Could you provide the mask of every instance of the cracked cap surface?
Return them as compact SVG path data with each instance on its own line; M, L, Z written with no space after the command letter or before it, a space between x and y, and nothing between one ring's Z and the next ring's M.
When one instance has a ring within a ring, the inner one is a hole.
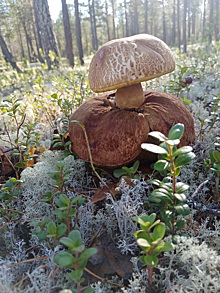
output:
M90 64L89 75L89 80L90 86L93 91L98 93L116 89L149 80L171 72L175 69L175 61L172 53L169 47L161 40L151 35L145 34L140 34L134 36L113 40L108 42L101 47L94 56Z

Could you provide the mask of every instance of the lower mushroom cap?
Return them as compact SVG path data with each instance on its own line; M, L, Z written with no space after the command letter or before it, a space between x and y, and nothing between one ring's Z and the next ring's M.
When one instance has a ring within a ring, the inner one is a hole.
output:
M84 124L87 133L92 155L93 163L99 166L114 167L125 165L139 157L143 157L146 160L152 161L152 156L141 149L141 144L148 141L148 131L159 131L167 135L171 127L177 123L184 123L185 129L180 146L187 145L193 142L195 138L193 119L189 111L183 103L176 97L168 93L148 91L150 92L144 92L145 97L143 105L137 111L126 110L117 108L114 104L115 93L106 93L85 101L73 114L70 120L77 120ZM84 133L81 127L77 123L69 122L69 132L71 143L71 147L73 152L85 161L89 162L89 155Z
M168 136L169 131L171 127L178 123L184 123L184 133L178 146L179 147L184 146L190 144L195 140L194 121L192 116L190 112L184 104L175 96L171 94L162 92L152 91L145 91L144 93L145 99L144 97L144 102L140 108L143 112L147 120L149 125L150 131L158 131L162 133L166 136Z
M136 158L141 153L141 144L147 140L149 130L148 123L143 114L133 111L129 111L113 107L109 100L107 98L108 95L104 94L88 100L77 109L73 114L70 120L77 120L84 124L87 133L92 155L93 163L100 166L113 167L124 165ZM85 161L89 162L89 155L84 133L81 127L76 123L69 122L69 132L71 143L72 151Z

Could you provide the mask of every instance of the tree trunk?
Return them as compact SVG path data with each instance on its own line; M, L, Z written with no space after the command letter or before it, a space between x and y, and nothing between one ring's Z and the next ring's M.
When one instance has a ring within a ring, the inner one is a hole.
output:
M50 51L54 52L55 56L59 58L59 52L57 43L55 35L53 28L47 0L33 0L34 14L35 12L35 19L40 40L41 40L42 48L45 54L46 62L47 60L48 69L52 69L52 64L58 65L58 62L56 58L50 58Z
M79 13L78 0L74 0L75 14L75 23L76 29L77 45L78 47L79 57L81 65L83 65L84 64L83 55L82 38L81 33L81 26Z
M149 0L145 0L144 5L144 14L145 18L144 23L145 29L145 33L148 33L149 32L148 25L149 19L148 15L149 16L148 12L149 6L148 8L149 4Z
M138 5L137 0L134 0L133 9L134 13L133 14L133 34L138 34L139 32L139 22L138 9Z
M208 36L210 44L212 41L212 39L214 27L213 23L214 19L214 0L209 0L210 2L209 1L210 6L209 17L209 34Z
M126 0L124 0L124 4L125 14L125 26L126 30L125 28L126 33L126 37L130 36L129 35L129 32L128 19L127 7L127 3Z
M183 52L185 53L187 52L187 48L186 33L186 23L187 7L187 0L184 0L183 15Z
M173 23L172 28L171 43L173 45L175 44L176 36L176 0L173 0L173 7L172 22Z
M203 34L202 38L204 39L206 34L206 0L204 0L203 6L204 4L203 15Z
M39 30L37 28L37 24L34 11L33 2L30 2L31 6L31 10L33 23L34 31L34 36L36 45L37 53L38 60L42 63L46 63L45 62L42 56L41 55L40 49L42 49L41 41L40 39Z
M180 21L180 0L177 0L177 28L178 42L178 46L180 53L181 51L181 36Z
M22 58L25 58L24 48L22 38L20 27L20 25L18 25L18 33L20 46L21 50L21 54Z
M110 30L109 26L108 13L108 5L107 0L105 0L105 6L106 20L106 25L108 38L108 42L110 39Z
M95 9L94 0L92 0L92 3L88 0L89 9L90 21L91 26L92 42L92 47L95 52L98 48L97 30L96 27L96 20Z
M25 21L23 17L21 18L23 19L21 19L25 34L27 45L29 60L31 62L33 62L33 59L36 59L36 54L35 54L31 38L28 33Z
M9 50L6 43L5 42L3 37L0 32L0 45L2 53L6 62L9 62L13 68L14 69L19 73L21 73L22 72L19 67L18 67L14 58L12 54Z
M69 62L69 65L73 67L74 67L74 57L73 50L72 37L70 25L68 9L66 2L66 0L62 0L62 10L63 20L65 39L65 50L66 56Z
M165 13L164 0L162 1L163 11L163 41L166 42L166 17Z
M188 35L187 33L188 37L188 41L190 39L191 35L191 13L190 4L190 0L188 3L187 16L188 14Z
M114 40L116 37L115 22L115 1L113 0L111 0L112 8L112 20L113 32L113 36L112 36Z
M220 7L219 0L215 0L215 10L216 12L214 25L215 39L217 41L219 41L220 40L219 31L220 24L219 21Z

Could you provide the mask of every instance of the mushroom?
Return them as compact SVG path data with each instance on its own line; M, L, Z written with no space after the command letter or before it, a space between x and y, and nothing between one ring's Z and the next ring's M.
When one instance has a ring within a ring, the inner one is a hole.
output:
M71 148L74 153L84 160L89 162L89 154L83 130L77 123L72 123L71 120L77 120L84 124L88 137L94 164L104 167L116 167L124 165L140 157L143 153L141 148L141 144L147 141L149 131L154 130L162 131L166 136L173 124L182 123L185 125L185 132L183 138L183 145L191 143L194 139L194 132L193 119L189 111L183 103L176 97L166 93L152 92L143 92L141 85L141 81L149 80L167 73L173 71L175 66L175 62L172 54L169 48L160 40L152 36L145 34L134 36L111 41L102 46L92 59L89 71L89 80L91 89L97 93L108 91L106 93L87 100L71 115L69 126L69 132L71 143ZM108 92L117 88L117 92ZM151 160L149 154L147 154L147 159Z
M120 108L133 109L138 108L142 105L144 98L141 82L149 80L171 72L175 69L175 61L171 51L165 43L156 37L146 34L140 34L134 36L110 41L103 45L94 56L91 62L89 72L89 81L91 89L95 92L99 93L117 89L115 96L116 105Z

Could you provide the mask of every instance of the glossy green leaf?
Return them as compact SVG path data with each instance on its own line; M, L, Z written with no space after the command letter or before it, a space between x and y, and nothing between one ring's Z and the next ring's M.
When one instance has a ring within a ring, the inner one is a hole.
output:
M144 255L146 256L141 256L140 259L141 262L145 264L150 266L151 267L156 267L156 264L157 266L159 260L158 259L155 255Z
M74 249L76 245L74 241L71 239L67 237L62 237L60 240L61 243L72 250Z
M177 167L174 173L174 176L177 177L180 175L181 169L178 167Z
M182 194L175 193L174 196L177 200L181 202L185 202L186 201L186 197L185 194L181 193Z
M145 215L147 214L140 216L142 217L133 217L133 220L144 226L147 223L151 224L155 221L156 217L156 215L157 214L153 213L149 215Z
M176 226L175 224L176 228L177 231L182 229L184 226L186 222L184 219L180 219L176 221Z
M215 160L215 162L220 162L220 152L218 151L213 151L213 153L212 154Z
M69 142L66 142L64 146L67 147L69 147L71 145L71 141L67 141Z
M153 131L149 133L149 136L151 136L157 139L162 142L166 140L166 136L160 132L156 131Z
M97 249L92 247L91 248L87 248L85 251L84 250L80 256L80 259L83 259L88 260L89 258L97 253Z
M55 223L53 222L49 222L47 225L47 230L50 235L54 235L55 237L56 234L57 228Z
M151 247L151 245L146 239L140 238L138 239L137 240L137 244L141 247Z
M174 206L175 212L176 210L177 215L181 215L185 216L189 214L190 213L190 209L188 205L186 204L182 205L178 205Z
M150 184L153 184L157 186L160 186L162 182L161 181L157 179L154 179L150 181Z
M81 244L76 247L74 249L75 252L79 252L80 253L84 251L85 250L85 246L82 244Z
M113 171L113 175L117 178L119 178L123 176L126 176L128 174L126 170L122 169L117 169Z
M141 143L141 148L147 151L148 151L158 154L167 154L168 152L163 148L159 146L153 144L147 143L143 143L142 145Z
M170 195L167 194L169 193L164 193L163 191L159 191L158 189L156 190L154 190L151 194L149 198L152 197L156 202L165 201L165 202L167 201L171 203L172 203L172 200Z
M69 268L74 267L75 257L74 259L73 255L66 251L62 251L60 252L56 255L55 255L54 259L56 263L60 266L64 268Z
M180 140L179 139L175 139L171 140L170 139L166 141L167 144L171 146L175 146L179 144L180 142Z
M170 163L165 160L158 160L154 165L154 169L160 172L164 170L166 170L170 167Z
M154 254L157 255L159 255L161 252L172 251L174 248L172 244L168 242L162 242L158 244L154 250Z
M139 160L138 160L136 161L135 161L132 167L133 171L132 169L132 172L134 175L136 173L138 169L140 164Z
M68 237L74 241L75 242L79 244L81 243L81 235L79 230L74 230L70 232L68 236Z
M175 165L176 167L180 167L184 165L185 165L191 161L195 158L195 154L191 152L188 153L184 154L183 154L177 157L175 161Z
M78 269L71 272L72 273L67 274L67 278L75 281L81 280L79 279L82 277L83 273L83 269Z
M170 129L168 136L168 139L172 140L177 139L181 139L182 136L184 132L184 125L180 123L179 123L175 125Z
M177 182L176 185L176 193L180 193L179 194L184 192L189 189L189 185L186 184L181 182Z
M154 228L152 234L151 232L151 237L152 241L156 241L162 239L164 237L165 233L166 230L165 225L164 223L161 223L157 224Z
M174 158L175 157L181 155L192 151L192 147L190 146L184 146L178 149L174 152L173 153Z
M67 228L66 224L62 223L61 224L57 226L57 237L59 238L65 234L67 230Z
M150 236L148 232L141 230L137 231L134 233L134 235L136 239L136 240L138 239L142 239L140 238L147 240L147 242L151 245L152 242Z

